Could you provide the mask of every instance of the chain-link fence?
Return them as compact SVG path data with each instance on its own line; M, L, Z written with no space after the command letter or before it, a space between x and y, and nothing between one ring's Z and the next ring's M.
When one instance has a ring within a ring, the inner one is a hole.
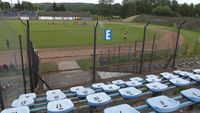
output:
M0 18L0 80L2 95L4 106L6 107L10 106L11 102L15 99L21 94L24 93L24 88L22 72L22 66L20 48L19 43L19 39L18 35L15 30L11 27L10 22L9 20L4 20Z

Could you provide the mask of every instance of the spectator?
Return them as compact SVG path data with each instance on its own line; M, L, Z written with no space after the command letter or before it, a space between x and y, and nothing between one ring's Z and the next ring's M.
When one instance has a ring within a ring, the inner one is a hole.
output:
M15 67L12 62L11 64L10 62L9 66L9 70L13 72L15 71Z
M2 68L4 72L8 72L9 70L8 66L5 64L2 66Z
M7 48L10 48L10 44L8 39L6 39L6 42Z

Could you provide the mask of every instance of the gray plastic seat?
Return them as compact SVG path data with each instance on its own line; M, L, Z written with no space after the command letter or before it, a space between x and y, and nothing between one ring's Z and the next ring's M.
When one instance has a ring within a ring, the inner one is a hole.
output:
M190 100L196 102L200 102L200 90L195 88L190 88L192 89L189 89L181 91L181 94Z
M21 106L23 107L11 108L5 109L0 113L30 113L29 107L27 106Z
M121 104L123 105L113 106L115 107L106 108L104 111L104 113L140 113L140 112L136 110L132 107L131 106L126 104Z
M92 89L90 88L86 88L82 90L78 90L77 92L77 96L81 98L85 98L87 95L94 94L96 92Z
M128 87L139 87L143 85L143 83L138 81L127 81L126 84Z
M167 90L168 86L168 85L160 83L161 82L157 82L153 83L146 84L146 85L151 91L156 92L161 92Z
M117 92L120 88L120 87L114 84L108 84L110 85L105 85L103 86L103 90L106 92Z
M87 95L86 99L89 105L95 107L102 106L106 105L112 101L110 95L109 97L106 93L102 92L103 93L99 93L88 95Z
M47 99L46 97L47 101L52 101L59 100L67 98L65 94L62 92L58 92L54 94L51 94L47 95Z
M30 107L34 105L34 101L33 98L21 98L14 100L11 105L11 107L15 107L28 106Z
M105 84L103 83L94 83L96 84L92 84L92 88L97 89L102 89Z
M55 89L57 90L50 90L46 92L46 95L49 95L58 93L62 93L63 92L59 89Z
M119 93L123 96L121 97L129 99L132 98L137 98L141 96L142 95L142 91L139 90L133 87L127 87L129 88L124 88L119 90Z
M47 112L50 113L67 113L72 111L73 109L74 111L74 105L70 99L62 99L64 100L60 100L49 102L47 105Z
M177 86L186 86L190 84L190 81L180 78L175 78L177 79L173 79L169 80L170 82Z
M169 112L173 112L179 109L180 102L170 98L166 96L157 96L159 97L155 97L147 99L146 102L157 112L165 113Z

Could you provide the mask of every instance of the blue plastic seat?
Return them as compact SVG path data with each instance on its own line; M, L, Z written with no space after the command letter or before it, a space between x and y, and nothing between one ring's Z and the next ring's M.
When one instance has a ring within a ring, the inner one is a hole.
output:
M200 90L195 88L190 88L192 89L189 89L181 91L181 94L190 100L196 102L200 102Z
M94 107L103 106L108 104L112 101L110 95L109 97L106 93L102 92L103 93L99 93L88 95L87 95L86 99L89 105Z
M198 74L193 74L195 75L190 76L190 78L198 82L200 82L200 75Z
M157 82L153 83L146 84L146 85L151 91L156 92L161 92L167 90L168 86L168 85L160 83L161 82Z
M139 77L134 77L129 79L132 81L136 81L140 82L144 80L143 78Z
M29 94L24 94L20 95L19 99L20 98L31 98L36 99L36 94L34 93L27 93Z
M142 91L139 90L133 87L127 87L129 88L124 88L119 90L119 93L123 96L121 97L129 99L132 98L137 98L142 95Z
M146 81L150 83L157 82L161 82L163 80L159 78L147 78Z
M86 89L82 86L78 86L70 88L71 93L72 92L75 93L79 90L81 90Z
M200 74L200 69L196 69L192 71L195 73L196 74Z
M97 84L92 84L92 88L97 89L102 89L105 84L103 83L95 83Z
M110 85L105 85L103 86L103 90L106 92L115 92L119 90L120 88L120 87L114 84L108 84Z
M163 113L172 112L173 112L179 109L180 102L170 98L166 96L157 96L159 97L150 98L145 101L155 110L155 111Z
M11 107L15 107L28 106L30 107L34 105L34 101L33 98L21 98L14 100L11 105Z
M82 90L78 90L77 92L77 96L81 98L85 98L87 95L94 94L96 92L92 89L90 88L86 88Z
M60 100L49 102L47 105L47 112L50 113L66 113L70 112L74 110L74 105L70 99L63 99L65 100Z
M126 84L128 87L139 87L143 85L143 82L135 81L127 81Z
M178 76L171 73L165 72L163 73L160 74L164 77L164 78L169 80L172 79L178 78Z
M121 104L123 105L113 106L115 107L106 108L104 111L104 113L140 113L140 112L136 110L132 107L131 106L126 104Z
M29 107L25 106L21 106L23 107L11 108L9 108L2 111L1 113L30 113Z
M146 75L146 78L159 78L159 76L153 75Z
M122 86L126 84L125 83L123 80L116 80L112 81L112 83L118 86Z
M170 82L177 86L186 86L190 84L190 82L191 81L180 78L175 78L177 79L173 79L169 80Z

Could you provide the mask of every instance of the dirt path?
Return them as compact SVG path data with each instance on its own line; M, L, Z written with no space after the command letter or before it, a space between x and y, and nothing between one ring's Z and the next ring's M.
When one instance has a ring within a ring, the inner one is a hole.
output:
M45 62L57 62L65 60L74 60L82 58L86 58L91 57L93 52L93 48L91 47L75 47L71 48L52 48L38 49L41 60ZM174 48L174 47L176 40L176 33L168 30L162 29L161 29L156 30L162 34L163 34L161 38L157 40L156 41L156 45L157 49L163 49L170 48ZM10 62L14 62L16 55L16 61L19 65L20 62L19 51L16 52L16 50L12 50L8 51L4 51L0 52L0 56L1 62L0 60L0 65L5 64L9 64ZM131 45L132 49L134 46L135 45L125 44L123 45L105 46L98 46L97 49L97 54L99 54L102 52L100 51L107 52L109 47L114 49L114 48L118 49L118 46L120 46L122 47L121 51L126 52ZM145 49L147 50L151 48L152 44L152 41L147 41L145 45ZM179 46L183 45L184 43L185 38L181 35L180 34ZM138 42L137 49L140 50L141 48L142 43L140 42ZM24 53L26 52L25 50ZM25 56L24 58L26 58Z

